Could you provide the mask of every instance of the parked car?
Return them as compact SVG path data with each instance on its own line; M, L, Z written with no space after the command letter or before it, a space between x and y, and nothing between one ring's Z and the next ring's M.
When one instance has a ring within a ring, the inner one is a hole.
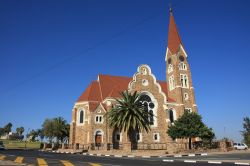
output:
M235 149L240 150L244 150L248 149L248 146L246 144L242 143L234 143L233 146Z
M0 141L0 150L4 150L5 148L5 147L2 141Z

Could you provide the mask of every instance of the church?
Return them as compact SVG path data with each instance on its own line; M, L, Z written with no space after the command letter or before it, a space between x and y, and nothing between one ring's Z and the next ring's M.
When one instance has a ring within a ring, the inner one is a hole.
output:
M148 133L146 132L136 133L136 146L132 147L133 149L142 150L170 150L184 148L185 140L178 139L174 140L169 137L167 133L168 127L171 124L186 111L193 112L197 112L197 106L195 101L194 88L192 83L191 70L188 61L188 56L185 50L178 31L174 18L172 10L170 10L169 26L168 33L168 44L167 44L165 60L166 64L166 71L166 81L159 81L152 72L155 71L145 64L140 65L133 76L129 77L106 75L101 74L97 76L97 80L93 80L75 103L72 110L72 121L70 127L70 135L69 144L76 149L93 149L111 150L113 149L126 150L127 137L126 133L120 131L109 127L108 120L105 115L111 108L116 103L115 99L121 97L120 93L126 90L130 92L136 91L140 93L140 98L154 116L150 119L151 129Z

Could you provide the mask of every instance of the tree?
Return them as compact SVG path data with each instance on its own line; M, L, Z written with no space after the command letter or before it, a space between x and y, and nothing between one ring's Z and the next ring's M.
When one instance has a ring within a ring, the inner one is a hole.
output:
M68 130L67 125L67 121L63 119L65 118L60 117L55 118L53 119L54 127L54 132L53 132L55 137L57 138L57 142L61 141L60 142L62 143L64 138L67 136L68 136L69 131Z
M20 137L24 131L24 127L19 127L17 129L16 127L16 132Z
M202 120L201 116L194 112L189 113L189 112L186 111L180 118L175 121L173 125L169 126L169 128L167 132L169 136L173 139L180 138L185 138L189 140L189 149L191 149L191 138L196 137L200 137L204 139L209 138L207 139L211 139L214 138L214 134L212 130L206 127Z
M204 127L200 129L200 134L199 136L202 140L203 141L203 145L204 145L208 144L210 148L212 144L212 141L215 137L215 135L212 128L208 128L208 127L204 125Z
M11 132L12 124L13 123L8 123L8 124L4 126L4 132L5 134L9 134Z
M40 136L44 136L48 138L51 143L53 139L56 138L56 140L59 144L59 142L63 142L64 138L68 137L69 135L69 125L65 119L61 117L55 117L57 118L50 119L46 119L43 124L42 127L42 135Z
M37 129L36 131L38 135L40 138L41 142L43 142L44 137L45 137L43 129Z
M245 117L244 119L243 117L243 129L245 130L241 131L245 144L246 143L249 147L250 145L250 121L249 117Z
M122 131L126 132L129 137L130 141L132 141L133 133L136 132L142 132L140 131L144 130L147 132L151 131L150 130L150 125L149 116L154 116L144 109L143 104L142 106L139 102L140 93L139 95L136 91L132 94L127 91L121 93L121 97L120 99L116 99L116 105L111 108L111 109L106 115L109 120L109 126L113 128L116 128Z
M5 132L4 128L0 128L0 136L2 136L6 133Z
M42 129L45 136L46 137L48 138L50 143L52 143L52 141L54 137L54 127L53 120L51 119L45 119L45 120L42 126Z
M38 135L39 134L35 131L37 130L32 129L30 132L30 133L27 134L27 137L31 140L29 141L33 141L33 143Z

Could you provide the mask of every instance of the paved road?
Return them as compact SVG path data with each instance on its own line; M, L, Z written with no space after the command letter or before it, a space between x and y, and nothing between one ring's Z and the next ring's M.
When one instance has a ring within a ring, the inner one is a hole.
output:
M17 163L27 163L33 165L45 166L49 165L56 166L62 165L69 166L136 166L140 165L147 166L151 165L160 166L194 166L195 163L198 166L215 166L219 163L210 164L206 161L198 161L194 163L195 160L206 160L206 158L213 160L215 157L217 161L219 158L223 159L225 158L229 160L230 156L233 162L233 158L237 158L237 161L240 158L245 160L246 159L250 160L250 156L248 152L248 154L230 154L224 155L208 156L206 157L202 156L196 157L174 158L124 158L106 157L88 156L80 154L61 154L28 150L5 150L0 152L0 160L9 160L14 161ZM222 165L231 166L236 166L232 163L222 163Z

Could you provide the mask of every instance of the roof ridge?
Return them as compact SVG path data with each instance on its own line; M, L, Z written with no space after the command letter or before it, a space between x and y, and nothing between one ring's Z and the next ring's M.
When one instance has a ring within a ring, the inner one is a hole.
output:
M97 80L99 89L100 92L102 102L103 100L103 95L100 83L100 78L98 74L98 82Z
M117 77L129 78L133 78L134 77L123 76L117 75L103 74L98 74L98 76L104 76Z

